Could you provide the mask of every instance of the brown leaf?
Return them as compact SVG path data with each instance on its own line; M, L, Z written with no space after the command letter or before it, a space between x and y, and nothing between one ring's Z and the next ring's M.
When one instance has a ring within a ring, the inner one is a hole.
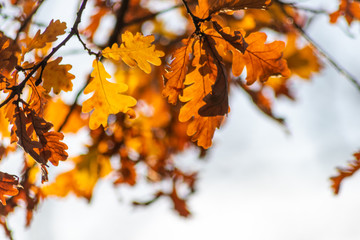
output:
M192 51L191 48L194 42L193 38L183 41L184 46L176 50L173 54L173 59L169 67L165 68L166 73L163 75L165 87L162 92L163 96L168 98L169 103L176 104L179 94L181 94L184 87L184 82L188 67L189 61L189 55Z
M178 196L175 184L173 184L173 189L171 194L169 195L171 199L172 200L174 205L174 209L181 215L179 216L187 217L191 214L187 206L186 201Z
M38 152L34 150L42 148L41 142L35 141L29 136L32 136L33 132L33 128L30 124L31 120L28 116L26 116L24 112L21 108L17 107L14 114L15 122L12 131L15 132L18 139L18 143L24 150L26 152L31 156L38 162L41 164L46 164L47 160L38 154Z
M19 186L19 180L17 176L8 174L3 172L0 172L0 201L3 205L7 205L6 204L5 196L13 196L17 195L19 191L18 191L17 187Z
M204 66L210 66L212 71L210 74L214 74L216 70L216 79L214 84L212 85L211 92L206 95L203 100L206 104L199 109L198 113L202 116L208 117L225 115L229 112L228 97L228 80L222 63L222 59L215 48L216 42L210 36L204 35L204 43L202 46L205 51L206 57ZM215 64L216 69L213 69ZM204 74L208 74L207 72L202 73ZM212 62L214 65L211 65Z

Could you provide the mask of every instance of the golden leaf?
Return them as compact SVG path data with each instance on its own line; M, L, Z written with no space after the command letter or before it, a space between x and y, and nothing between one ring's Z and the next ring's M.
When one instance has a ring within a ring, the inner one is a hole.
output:
M76 77L72 74L68 72L72 67L72 66L68 64L64 65L60 65L62 58L63 57L59 57L55 60L47 63L42 75L43 81L43 86L48 94L51 90L52 87L55 94L59 94L62 89L64 92L71 91L72 89L73 83L70 81Z
M155 46L151 44L154 40L154 36L144 36L140 33L138 33L134 36L131 32L126 31L122 36L122 43L119 48L118 43L114 43L111 48L107 47L102 51L102 55L107 58L110 58L117 61L121 59L128 65L131 67L137 66L145 72L150 74L151 70L150 63L157 66L161 66L161 61L160 57L164 56L163 51L155 50Z
M26 41L27 45L26 50L28 52L36 48L42 48L46 46L46 43L56 41L58 36L64 34L65 34L66 24L65 22L61 22L58 20L54 21L52 19L48 26L43 33L40 33L40 29L32 39L27 39Z
M83 102L82 111L86 113L94 110L91 114L89 124L90 129L95 129L102 125L107 128L107 121L109 114L116 114L120 112L127 113L132 106L136 105L136 100L132 97L120 93L127 91L128 87L125 83L111 83L106 79L111 77L106 71L102 63L94 59L93 66L94 69L91 75L93 78L91 82L87 86L84 91L85 95L89 93L94 92L93 96L87 100Z

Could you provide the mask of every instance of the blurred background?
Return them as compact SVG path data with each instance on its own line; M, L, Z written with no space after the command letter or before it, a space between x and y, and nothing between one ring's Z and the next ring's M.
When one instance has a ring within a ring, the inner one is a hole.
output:
M173 211L171 201L163 198L148 207L133 207L130 201L148 195L146 188L141 183L134 188L123 186L114 189L111 182L101 181L96 187L91 203L73 196L63 199L48 199L37 209L30 229L24 229L25 217L23 212L17 211L10 217L9 225L14 231L14 239L94 240L99 239L118 239L135 240L152 239L163 240L198 239L297 240L339 240L360 240L360 177L358 173L344 182L339 196L334 196L330 187L329 177L336 174L335 166L345 166L348 160L352 160L352 153L360 149L360 92L324 60L324 69L309 81L295 81L293 87L297 100L279 99L273 104L276 115L286 118L288 131L258 110L243 91L233 88L230 101L231 111L223 127L215 133L213 146L205 159L197 160L198 153L190 150L176 157L176 162L184 168L199 169L200 175L196 186L197 190L188 203L193 216L187 219L180 217ZM336 25L329 25L329 16L321 15L316 17L306 29L307 33L347 70L360 79L359 58L360 54L359 41L359 23L353 23L350 28L342 18ZM39 11L37 20L46 23L53 19L65 20L71 27L78 6L77 1L67 0L57 1L46 1ZM64 56L63 62L73 65L72 73L79 79L84 78L91 69L92 58L84 54L66 56L66 49L81 48L74 38L57 56ZM67 136L65 141L70 147L69 154L82 152L87 139L85 133L80 132L77 136ZM300 5L332 12L338 8L338 1L314 0L310 1L298 1ZM177 9L160 15L174 29L181 29L181 19L176 21ZM154 10L172 6L173 1L154 1ZM12 163L12 159L6 159L2 166L17 168ZM74 82L74 93L82 86ZM4 239L4 233L0 232L0 239Z

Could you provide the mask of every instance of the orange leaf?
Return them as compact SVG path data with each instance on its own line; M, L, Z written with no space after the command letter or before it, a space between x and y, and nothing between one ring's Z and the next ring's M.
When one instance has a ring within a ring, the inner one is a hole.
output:
M46 46L46 43L52 42L56 41L58 36L64 34L65 34L66 24L65 22L61 22L58 20L54 21L52 19L48 26L42 34L39 29L37 33L36 34L32 39L28 39L26 40L27 44L26 52L28 52L36 48L42 48Z
M166 68L166 73L163 75L165 87L162 92L163 95L168 98L169 103L176 104L178 97L181 93L184 88L184 82L188 67L189 61L189 55L191 52L191 48L194 42L193 37L188 40L183 40L184 46L176 50L173 54L173 59L169 67Z
M346 20L349 25L355 20L360 20L360 3L352 0L341 0L339 7L339 9L331 14L330 15L330 22L335 24L340 16L344 16Z
M185 102L184 106L180 110L179 119L182 123L191 120L187 130L187 134L192 137L192 141L197 141L198 145L208 149L211 145L212 139L215 129L219 127L224 117L220 116L203 117L199 115L198 110L205 105L204 99L212 90L212 86L216 82L217 74L217 68L211 55L205 51L201 44L201 41L196 41L194 47L194 54L195 58L193 62L194 69L189 73L187 75L184 83L187 87L183 90L183 94L179 97L180 101Z
M0 172L0 201L3 205L7 205L6 204L5 196L13 196L17 195L19 191L18 190L17 188L19 184L19 180L17 176L8 174L3 172Z
M72 74L68 72L72 67L72 66L68 64L64 65L60 65L62 58L63 57L59 57L55 60L47 63L44 70L42 75L43 81L43 86L48 94L51 90L52 87L55 94L59 94L62 89L64 92L71 91L72 89L73 83L70 81L76 77Z
M265 42L267 37L265 33L257 32L251 34L244 39L248 45L244 55L240 52L232 51L233 55L233 60L232 71L235 76L239 76L242 72L245 66L247 70L247 78L246 76L247 84L249 85L253 84L256 80L260 80L262 82L266 81L270 76L277 75L281 75L284 77L290 76L290 71L287 66L286 60L282 59L282 51L284 50L285 46L284 42L279 41L275 41L266 45Z

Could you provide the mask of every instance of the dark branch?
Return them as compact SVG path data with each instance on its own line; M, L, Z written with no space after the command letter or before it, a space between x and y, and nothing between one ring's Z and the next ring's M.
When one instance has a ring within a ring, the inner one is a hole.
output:
M54 48L52 50L41 62L34 66L32 70L19 85L13 87L9 89L12 90L12 91L5 101L0 104L0 108L7 104L11 99L15 97L15 95L20 95L27 82L35 73L40 67L44 68L48 61L61 47L65 46L68 41L75 35L78 30L78 26L81 21L81 17L84 10L88 1L89 0L83 0L77 14L77 17L71 30L71 31L67 37L60 43Z
M118 41L118 37L120 34L124 26L124 18L128 8L129 4L129 0L123 0L121 6L118 11L116 17L117 18L115 26L112 34L111 35L107 44L107 46L111 46Z
M195 33L199 33L201 32L200 29L200 23L207 21L210 21L211 20L211 16L210 15L206 18L200 18L194 15L191 11L187 2L185 1L187 0L182 0L182 1L185 6L188 13L191 17L194 24L196 31L195 29Z

